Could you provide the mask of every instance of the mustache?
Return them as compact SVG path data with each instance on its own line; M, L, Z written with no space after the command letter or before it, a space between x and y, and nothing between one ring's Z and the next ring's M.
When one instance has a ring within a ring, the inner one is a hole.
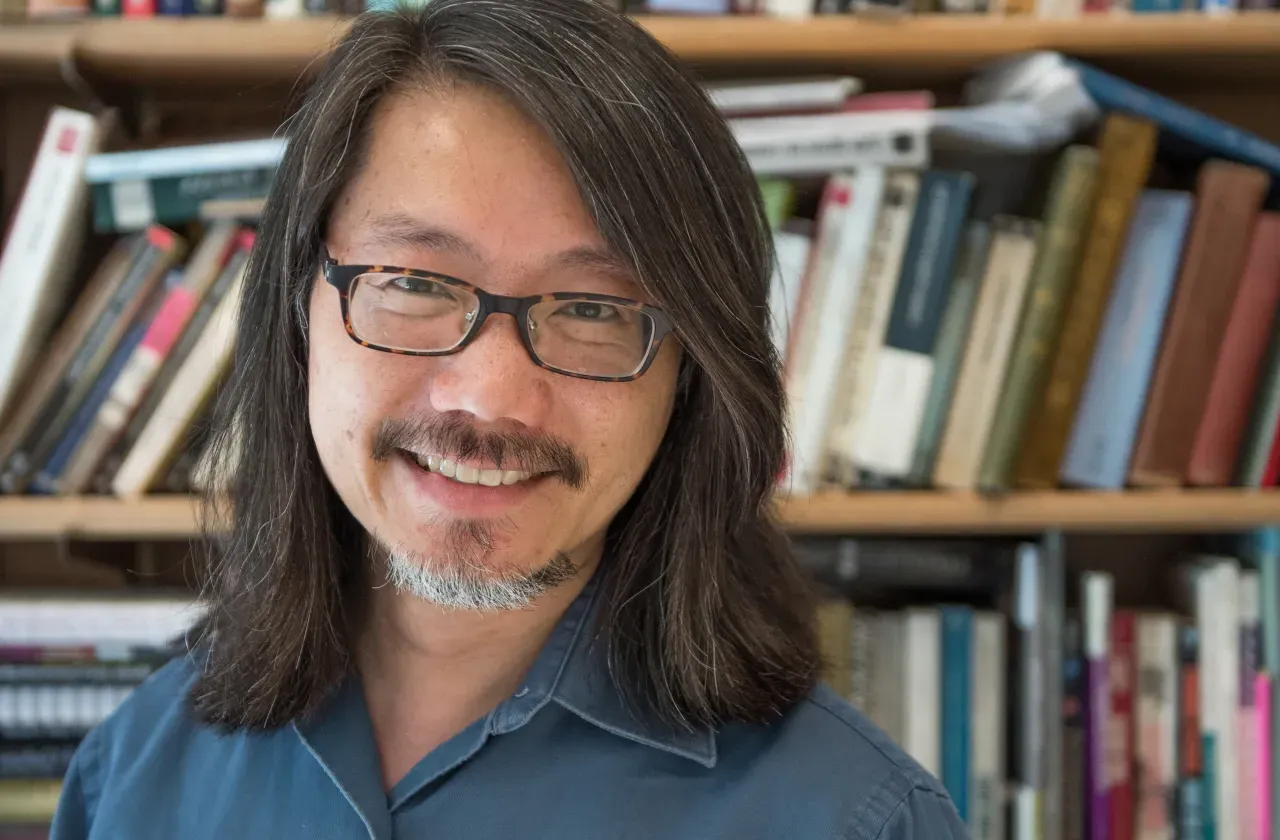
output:
M525 431L479 431L461 411L411 418L385 418L379 425L372 444L372 456L375 461L384 461L399 450L429 452L458 461L479 460L491 462L499 469L516 469L529 472L550 473L572 489L581 490L589 480L587 462L568 443L551 434Z

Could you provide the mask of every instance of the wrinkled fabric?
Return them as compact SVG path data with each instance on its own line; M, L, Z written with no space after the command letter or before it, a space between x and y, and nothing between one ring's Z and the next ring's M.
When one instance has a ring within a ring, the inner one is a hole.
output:
M520 838L526 840L950 840L969 836L941 785L833 691L822 685L772 725L734 724L689 732L629 712L611 683L598 648L587 633L595 589L590 583L558 624L520 688L495 709L423 757L390 791L384 790L372 727L358 680L347 680L314 718L266 732L221 734L197 721L184 701L197 673L193 653L158 671L81 744L65 782L50 840L285 840L418 840L466 838Z

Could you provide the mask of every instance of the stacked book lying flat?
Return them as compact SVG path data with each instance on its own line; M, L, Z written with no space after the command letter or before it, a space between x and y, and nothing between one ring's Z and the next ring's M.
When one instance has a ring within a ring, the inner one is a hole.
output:
M126 700L131 691L183 648L183 637L199 617L199 610L188 596L42 596L32 594L0 597L0 838L35 836L51 820L69 764L81 739Z

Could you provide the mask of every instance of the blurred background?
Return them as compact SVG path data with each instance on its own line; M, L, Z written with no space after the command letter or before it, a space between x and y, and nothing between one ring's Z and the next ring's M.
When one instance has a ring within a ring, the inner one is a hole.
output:
M777 246L768 315L785 367L792 437L776 508L818 590L827 680L943 780L977 840L1278 840L1280 661L1280 375L1280 12L1267 0L652 0L619 7L696 68L755 169ZM0 840L44 837L75 744L176 651L200 609L191 573L198 494L220 494L221 478L202 458L208 418L236 341L233 315L258 215L286 143L280 130L325 50L357 14L386 10L377 0L199 0L0 0L0 641Z

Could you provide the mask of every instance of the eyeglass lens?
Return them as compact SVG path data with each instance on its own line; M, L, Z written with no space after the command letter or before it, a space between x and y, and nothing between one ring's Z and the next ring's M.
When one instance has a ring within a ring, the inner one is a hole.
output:
M348 303L351 328L358 338L371 344L411 352L444 352L456 348L465 338L480 310L480 300L468 290L435 279L387 273L368 273L360 275L352 285ZM651 317L641 309L627 305L583 299L540 301L529 308L525 328L534 354L543 365L567 372L591 376L623 377L632 375L644 364L656 328Z

